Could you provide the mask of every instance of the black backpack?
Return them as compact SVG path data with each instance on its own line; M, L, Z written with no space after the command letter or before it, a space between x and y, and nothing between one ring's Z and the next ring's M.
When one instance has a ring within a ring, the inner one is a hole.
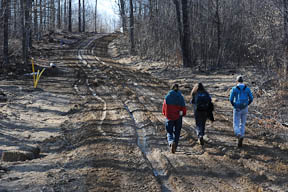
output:
M195 100L196 110L199 111L208 111L211 105L210 106L211 100L211 99L209 95L207 94L209 93L205 93L199 92L195 95Z

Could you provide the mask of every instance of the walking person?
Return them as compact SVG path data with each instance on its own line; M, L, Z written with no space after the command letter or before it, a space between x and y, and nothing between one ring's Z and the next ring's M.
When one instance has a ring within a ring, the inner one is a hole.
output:
M243 76L239 75L241 76L237 76L236 81L237 81L237 85L232 88L230 93L230 97L229 99L233 107L233 124L234 132L236 136L238 139L238 148L242 147L243 141L245 134L245 127L248 111L248 105L250 105L253 101L253 96L251 91L249 87L243 83Z
M204 144L204 140L203 138L205 134L205 130L206 120L209 119L213 122L214 120L213 114L212 112L214 107L211 101L211 97L207 91L205 89L202 83L197 83L193 88L191 92L191 96L192 98L190 102L192 105L193 103L194 114L196 125L196 132L198 139L199 144L203 146Z
M166 119L165 125L167 133L167 138L170 149L172 153L175 153L178 145L181 130L182 126L182 116L186 116L186 109L185 102L184 98L179 90L179 86L178 84L174 84L171 88L171 89L165 97L162 108L162 112Z

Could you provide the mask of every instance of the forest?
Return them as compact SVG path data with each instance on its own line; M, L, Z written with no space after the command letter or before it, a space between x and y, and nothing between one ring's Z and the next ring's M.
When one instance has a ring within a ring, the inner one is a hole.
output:
M287 11L287 2L278 0L274 1L264 0L246 1L224 0L171 0L167 1L153 0L121 0L115 1L115 9L121 18L121 23L116 24L101 18L97 18L97 1L93 4L84 1L60 0L2 0L0 5L1 11L1 58L2 68L9 63L9 58L13 59L15 45L18 49L22 43L22 58L29 58L29 51L33 43L37 43L44 35L57 31L80 32L110 32L109 26L114 25L113 29L116 30L121 25L123 31L129 35L131 49L131 53L139 55L144 58L149 58L157 60L163 60L176 65L181 63L185 67L190 67L200 70L211 70L253 65L261 69L268 69L268 71L277 71L281 77L287 76L287 69L286 54L288 33L287 24L288 20Z
M110 17L104 18L102 14L97 13L97 0L94 2L82 0L77 1L75 0L31 0L1 0L0 4L1 34L1 69L9 67L9 64L16 62L24 62L24 66L28 64L31 57L31 50L34 44L52 34L60 31L69 32L78 32L82 33L89 32L112 32L113 28L116 28L116 20ZM21 57L16 60L15 56L21 56Z

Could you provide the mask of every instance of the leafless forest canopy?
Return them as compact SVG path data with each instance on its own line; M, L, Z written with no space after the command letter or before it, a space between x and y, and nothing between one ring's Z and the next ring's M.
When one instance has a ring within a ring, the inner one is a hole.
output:
M288 28L287 0L250 0L246 1L228 0L115 0L115 9L118 13L120 20L107 19L97 11L97 0L91 4L92 1L78 0L0 0L1 28L0 42L1 50L1 69L6 68L15 61L14 56L20 53L22 62L27 64L31 55L31 48L34 42L40 40L46 35L61 31L68 32L109 32L121 28L129 37L130 53L146 59L161 60L174 65L194 68L203 71L227 68L236 68L246 66L252 66L269 71L280 73L282 78L287 76L287 50Z

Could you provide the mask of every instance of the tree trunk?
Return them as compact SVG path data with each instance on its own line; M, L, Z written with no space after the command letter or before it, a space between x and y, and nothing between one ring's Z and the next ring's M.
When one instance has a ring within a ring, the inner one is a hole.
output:
M138 19L141 20L142 18L142 1L137 2L139 3L138 12Z
M177 27L179 35L179 39L181 46L183 41L182 37L183 31L182 33L182 28L181 15L180 6L180 2L177 0L173 0L173 1L175 5L176 11L177 23ZM182 56L183 58L183 54L182 52Z
M55 13L56 15L55 10L55 0L49 0L51 1L50 8L51 6L50 12L51 16L50 14L51 19L50 20L50 31L51 29L54 33L55 27Z
M34 0L28 0L28 22L29 24L27 25L28 29L29 30L27 30L29 34L28 35L29 39L28 43L29 49L29 53L32 48L32 39L33 41L32 35L32 31L33 33L32 28L32 7L33 9L32 2Z
M43 9L43 26L42 30L45 31L47 29L47 25L48 21L47 22L48 16L47 7L46 9L47 5L47 0L42 0L43 2L43 6L44 4Z
M182 11L183 29L183 39L182 44L183 62L183 66L186 67L192 66L192 56L190 36L190 27L188 13L188 4L187 0L182 0Z
M57 20L57 28L60 29L61 27L61 0L58 0L58 5Z
M79 4L77 5L79 5L78 12L78 31L81 32L81 0L79 0Z
M287 62L288 58L288 0L283 0L284 6L284 42L283 40L284 44L284 50L283 48L284 52L283 54L284 60L283 65L284 71L283 69L284 73L284 78L287 79L288 67L288 60Z
M65 0L64 3L64 30L67 30L67 0Z
M86 26L85 19L85 0L83 0L82 7L83 5L83 12L82 16L83 20L82 18L83 22L83 27L82 31L85 32L85 26L86 28L85 24Z
M96 0L95 5L95 33L97 33L97 2L98 4L97 0Z
M134 11L133 4L133 0L130 0L130 42L131 46L130 48L130 52L132 55L135 54L135 49L134 34Z
M120 8L120 14L122 22L122 27L124 32L127 32L127 24L125 10L125 2L124 0L120 0L120 6L119 4Z
M217 59L217 68L220 68L222 55L221 46L221 22L219 10L219 0L216 0L216 14L215 14L217 25L217 56L218 54Z
M34 0L34 36L37 40L38 38L38 4L37 0Z
M8 43L9 37L9 18L10 4L9 0L3 0L3 5L2 5L4 10L3 17L4 21L4 25L3 27L4 29L3 34L4 38L3 43L3 49L4 65L7 65L9 62L9 58L8 60L9 55L8 51L9 51Z
M21 18L22 34L22 56L25 63L26 65L26 49L25 51L26 45L26 39L25 24L25 0L20 0L21 14Z
M66 21L68 21L67 16L67 0L65 0L64 3L64 19L63 17L64 23L64 30L67 30L68 23L67 25L68 22Z
M14 32L14 36L17 36L18 38L17 31L17 25L18 13L17 15L18 12L17 7L18 3L16 0L14 3L14 24L13 28Z
M192 56L190 36L190 27L188 11L188 1L186 0L182 0L182 23L181 20L181 15L180 4L179 0L173 0L174 4L175 4L177 21L177 26L179 34L179 37L182 53L183 66L186 67L192 66Z
M69 14L68 18L69 16L68 27L68 31L71 32L72 32L72 0L69 0Z
M21 0L21 4L22 22L22 51L24 63L26 66L29 62L28 60L29 58L29 48L30 42L29 44L30 38L30 31L29 14L29 7L30 0Z
M39 39L43 38L42 37L43 23L43 7L42 0L39 0L39 8L40 12L39 10L40 17L40 21L39 25L40 23L39 30L40 28L39 33Z
M2 24L2 17L1 17L3 14L3 0L1 0L0 3L0 34L2 34L3 25ZM3 63L5 62L1 62L1 59L0 62L0 72L2 68L3 70ZM0 46L2 46L2 42L1 44L2 41L0 41ZM1 52L0 55L1 57Z

